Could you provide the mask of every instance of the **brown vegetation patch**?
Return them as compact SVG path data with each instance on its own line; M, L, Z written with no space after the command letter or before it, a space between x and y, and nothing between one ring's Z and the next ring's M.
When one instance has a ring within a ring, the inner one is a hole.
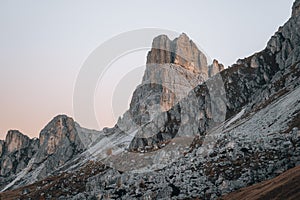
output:
M283 199L288 200L298 200L300 196L300 166L291 169L277 177L273 179L262 182L226 195L220 198L220 200L266 200L264 199L281 200Z
M41 200L48 199L56 199L62 196L71 196L79 193L85 191L85 184L87 181L87 179L106 170L108 168L100 162L89 161L86 165L79 170L75 172L69 173L65 172L61 174L56 176L48 177L45 179L37 182L33 184L22 187L14 190L6 191L0 194L0 200L30 199L37 199Z

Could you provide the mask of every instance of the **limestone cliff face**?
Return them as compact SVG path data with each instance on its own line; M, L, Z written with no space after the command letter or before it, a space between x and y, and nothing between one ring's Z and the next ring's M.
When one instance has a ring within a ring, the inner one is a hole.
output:
M6 135L6 137L5 141L8 153L12 153L12 152L28 146L28 145L30 141L29 137L24 135L18 131L16 130L12 130L7 132L9 133Z
M78 140L74 122L73 119L66 116L61 115L56 117L41 131L40 136L40 152L45 155L49 156L55 153L64 145L72 144L77 145L80 143Z
M0 144L0 152L1 158L0 156L1 164L1 170L0 175L3 176L8 176L12 174L20 172L23 168L25 168L28 162L32 157L37 150L38 146L38 140L36 139L31 139L27 136L23 135L23 134L16 130L10 130L7 134L5 141L1 141Z
M171 40L165 35L161 35L153 39L152 48L147 57L147 63L146 68L141 85L135 91L132 98L129 111L125 113L123 119L118 121L118 125L127 131L129 127L135 126L138 130L137 137L142 139L134 139L129 148L133 150L145 146L157 146L160 142L174 137L178 131L179 126L170 126L171 121L178 125L181 123L180 111L180 107L176 105L185 98L198 85L206 81L208 78L212 77L224 69L224 66L215 60L212 65L208 66L206 57L197 47L194 42L189 39L187 35L183 33L177 38Z
M34 165L38 166L43 163L46 166L41 170L40 176L43 177L69 160L79 153L83 152L85 148L81 141L73 119L68 117L64 115L59 115L50 122L47 125L41 132L39 138L39 149L36 155Z
M171 40L165 35L161 35L153 39L152 45L152 49L151 50L148 54L147 59L147 64L159 64L172 63L173 57L173 55L172 55L174 51L173 48L173 44Z
M205 81L209 77L209 73L206 56L201 52L193 41L183 32L178 38L171 40L165 35L161 35L153 39L152 48L147 57L147 67L143 79L142 85L148 84L157 87L161 87L161 93L155 95L160 95L159 102L161 112L162 111L166 111L170 109L179 101L184 97L197 85ZM158 112L159 110L153 111Z
M164 112L169 110L188 94L196 86L202 83L210 77L221 71L224 67L215 63L217 66L209 68L207 64L207 59L203 53L198 49L194 42L189 39L187 35L183 33L177 38L171 40L165 35L161 35L153 39L152 50L148 53L147 60L146 70L144 74L142 83L135 91L132 98L129 111L123 116L131 116L134 122L137 126L141 126L149 122L159 113ZM130 122L123 122L127 120L125 118L117 124L127 124Z
M183 33L177 38L172 41L165 35L161 35L153 39L152 48L147 57L147 64L167 64L172 63L180 66L192 72L197 73L202 73L207 75L208 68L207 67L207 59L205 55L201 52L193 41L189 39L189 37L184 33Z
M214 59L213 62L213 64L208 66L208 77L212 77L221 71L225 69L224 68L223 64L219 63L218 60Z
M29 161L34 155L38 149L38 139L31 139L20 132L16 130L9 130L6 137L5 141L0 141L0 187L11 180L13 176L22 171L27 165Z
M16 183L10 187L16 187L31 183L46 177L51 173L63 165L68 161L70 161L86 149L86 143L91 143L91 138L99 133L99 132L81 128L73 119L64 115L59 115L49 122L40 133L39 139L35 138L31 139L25 135L16 130L8 131L5 141L0 141L0 189L2 189L15 179L21 179ZM26 171L24 180L17 174L22 171Z

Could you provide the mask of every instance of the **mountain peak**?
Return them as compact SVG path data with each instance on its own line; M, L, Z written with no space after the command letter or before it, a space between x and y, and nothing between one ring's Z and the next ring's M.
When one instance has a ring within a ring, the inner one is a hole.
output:
M51 154L54 153L59 144L61 145L62 141L66 138L72 142L75 142L75 139L77 134L75 131L75 124L74 120L66 115L58 115L51 120L41 132L40 135L40 145L42 146L46 145L47 153L47 154Z
M174 39L175 40L189 41L192 42L192 41L186 33L182 33L179 35L180 36Z
M9 130L6 136L5 142L7 147L7 150L10 152L12 152L28 145L30 141L30 138L27 136L21 133L20 131L16 130Z
M147 57L147 64L164 64L171 63L179 65L188 70L198 73L203 72L207 72L207 59L205 55L201 52L193 41L183 32L179 37L174 39L175 40L171 40L165 35L160 35L153 39L152 48Z

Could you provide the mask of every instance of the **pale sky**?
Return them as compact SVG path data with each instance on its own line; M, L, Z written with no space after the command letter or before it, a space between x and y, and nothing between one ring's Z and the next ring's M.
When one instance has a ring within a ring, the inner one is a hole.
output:
M41 129L55 116L62 113L73 116L72 101L74 85L78 74L83 64L92 51L105 41L118 34L136 29L151 27L173 30L180 33L184 32L198 44L212 58L216 58L227 66L232 64L239 58L243 58L263 49L269 39L282 24L290 17L293 0L254 0L250 1L240 0L227 0L161 1L157 0L147 1L64 1L52 0L44 1L0 0L0 138L3 139L9 129L17 129L32 137L37 137ZM133 89L141 79L142 70L133 72L135 79L127 88L122 88L125 97L129 98ZM120 102L121 107L116 113L117 116L125 110L129 100ZM146 52L135 54L138 61L145 62ZM95 94L96 101L111 107L112 102L102 102ZM105 126L113 126L113 120L101 123ZM118 101L115 98L113 104L118 105ZM120 61L114 65L122 65ZM90 128L99 129L99 127L86 127Z

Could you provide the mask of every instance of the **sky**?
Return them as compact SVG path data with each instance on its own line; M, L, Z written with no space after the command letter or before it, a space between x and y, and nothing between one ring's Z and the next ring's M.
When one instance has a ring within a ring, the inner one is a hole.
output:
M275 33L279 26L283 25L290 17L293 0L254 0L250 1L240 0L202 0L180 1L174 0L130 1L64 1L52 0L44 1L0 0L0 139L4 139L8 130L16 129L32 137L37 137L44 126L54 117L59 114L66 114L74 118L73 101L73 92L77 77L83 65L91 53L104 42L119 34L138 29L151 28L167 29L180 33L184 32L212 59L216 58L227 66L232 65L238 58L243 58L263 49L271 36ZM85 128L99 129L106 126L110 127L114 125L116 119L127 109L132 92L141 80L147 51L143 50L119 59L112 64L117 68L128 68L129 72L111 83L109 77L115 77L111 72L104 84L114 86L113 98L103 99L103 90L95 90L95 111L99 123L97 126L78 121ZM103 106L113 108L113 114L100 111ZM131 65L140 66L133 69ZM148 41L150 46L152 41ZM108 99L112 99L110 103Z

